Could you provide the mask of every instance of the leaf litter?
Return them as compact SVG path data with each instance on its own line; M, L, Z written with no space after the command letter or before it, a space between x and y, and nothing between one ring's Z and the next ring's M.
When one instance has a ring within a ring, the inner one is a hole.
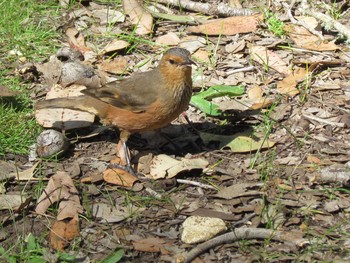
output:
M46 62L33 64L41 74L41 80L34 76L34 94L46 95L56 89L69 93L71 89L78 93L80 88L97 87L109 81L139 70L148 70L154 67L163 49L148 43L153 42L187 48L198 61L193 73L195 93L203 105L192 103L185 116L193 122L189 124L181 117L170 127L160 130L169 138L148 144L152 137L134 135L130 142L134 164L144 159L142 173L156 178L139 177L128 179L118 176L119 182L104 176L108 165L116 156L118 140L114 129L97 130L93 117L79 117L79 121L68 127L62 116L74 117L64 110L54 114L42 112L42 124L55 114L48 127L57 121L73 144L65 155L55 162L48 160L28 169L27 159L6 156L6 164L11 164L11 170L1 162L2 178L4 184L2 222L9 222L9 210L13 210L16 224L27 225L29 217L18 217L18 212L32 207L30 199L22 199L34 188L33 179L50 179L39 203L39 212L52 219L49 223L39 216L33 218L36 227L26 229L28 234L31 230L39 237L48 228L52 248L70 251L73 240L82 237L81 246L84 256L98 261L124 248L124 261L140 260L144 262L166 261L195 247L183 244L180 240L184 219L194 216L220 218L241 237L249 239L251 233L261 235L252 242L254 249L264 250L264 243L258 239L274 237L268 251L293 260L301 255L311 260L346 258L348 253L343 244L350 204L348 190L349 135L347 131L349 120L349 90L346 85L349 74L347 69L348 55L343 43L324 30L326 41L288 22L287 34L282 40L268 31L262 21L241 17L250 28L239 34L221 31L225 29L236 30L233 26L223 27L223 23L207 16L208 24L200 24L193 29L182 23L176 22L175 18L160 20L151 17L144 7L138 4L135 13L100 3L91 2L67 10L67 15L76 23L62 26L70 51L62 57L62 50ZM252 254L234 244L236 250L223 246L208 253L199 253L201 260L230 261L234 258L242 261L263 260L263 256ZM185 166L172 174L176 179L163 178L169 171L169 167L155 172L151 166L153 158L160 156L170 159L164 164L179 166L183 160L189 161L197 159L204 163L196 172ZM317 244L321 234L323 243L337 248L331 251L313 252L304 248L306 237ZM194 17L196 22L201 21L189 10L178 10L171 6L162 6L173 14ZM134 30L129 21L136 26L135 32L147 41L138 43L122 34ZM203 96L219 86L232 86L216 97ZM244 87L242 92L232 95L234 86ZM24 174L23 181L15 181L15 174ZM312 28L318 28L312 21L303 18L304 23L312 23ZM62 176L58 185L52 183L58 175ZM14 196L19 202L11 204L7 201ZM5 247L11 245L11 238L2 242ZM9 238L14 230L8 226L6 230ZM246 7L256 7L257 2L251 1ZM131 1L123 1L124 7L135 3ZM134 188L136 180L144 187ZM280 8L278 1L272 1L274 6ZM69 175L57 171L67 171L72 168ZM57 187L63 191L58 194L54 191ZM222 235L216 238L228 238Z

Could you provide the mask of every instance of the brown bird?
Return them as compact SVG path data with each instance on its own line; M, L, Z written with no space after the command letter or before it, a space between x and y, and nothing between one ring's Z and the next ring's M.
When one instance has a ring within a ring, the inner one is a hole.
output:
M192 92L191 65L195 63L190 59L190 52L182 48L172 48L165 52L158 66L149 72L137 73L126 79L111 82L100 88L93 89L89 89L81 91L84 95L76 97L51 99L38 102L35 109L52 108L67 108L90 112L96 114L104 125L113 125L119 128L120 132L120 138L124 151L128 170L132 172L126 142L131 134L141 132L158 129L167 125L181 114L188 107Z

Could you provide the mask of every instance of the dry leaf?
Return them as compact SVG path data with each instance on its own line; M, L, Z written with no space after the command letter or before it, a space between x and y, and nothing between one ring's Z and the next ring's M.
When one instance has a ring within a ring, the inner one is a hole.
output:
M102 54L108 53L111 52L115 52L119 50L122 50L129 46L129 43L123 40L114 40L105 46L106 47L102 50Z
M75 28L69 28L66 30L66 34L68 37L68 43L74 48L82 52L83 53L90 50L86 45L85 43L85 39L82 33L81 33Z
M10 173L10 177L13 178L17 179L19 181L24 181L37 180L40 178L35 178L33 177L37 166L38 166L39 162L37 162L30 168L23 171L18 172L14 172Z
M95 119L95 115L92 113L75 110L59 108L52 108L48 109L41 109L35 111L35 117L37 122L42 126L48 128L57 128L62 130L66 130L85 127L89 126L93 123ZM60 98L67 97L72 97L82 95L81 90L85 89L85 86L77 85L74 84L64 89L59 85L53 86L46 96L46 99Z
M168 243L163 239L159 238L155 238L151 237L152 238L148 238L140 240L135 241L132 243L135 250L139 251L150 252L159 252L164 255L165 254L170 254L170 253L167 249L167 248L172 245Z
M121 211L114 207L109 204L103 203L94 203L92 206L92 215L96 218L100 219L101 224L102 223L116 223L122 221L130 216L130 212Z
M123 7L125 14L127 14L130 18L131 22L133 25L137 25L136 33L139 35L143 35L148 34L152 32L153 22L153 18L151 14L147 11L139 4L137 0L123 0Z
M209 54L206 50L202 50L200 49L196 51L192 56L198 60L200 62L209 63L210 61Z
M180 42L180 40L178 36L173 32L168 32L167 34L157 37L155 42L162 45L175 46L179 44Z
M306 78L308 73L306 69L296 67L292 74L289 75L282 80L278 82L277 83L277 89L281 94L285 94L289 96L293 97L299 94L299 90L295 87L299 84L297 83L304 81Z
M120 57L116 58L111 61L104 61L100 64L98 65L98 69L109 73L116 74L123 74L127 71L129 63L128 62L124 57Z
M310 33L308 30L301 26L290 24L289 25L285 25L284 29L295 43L298 47L304 48L309 50L322 51L333 51L339 49L341 49L333 42L328 42L320 40L318 37Z
M135 181L139 180L137 178L126 171L122 169L108 169L103 172L103 179L107 182L113 184L131 188L135 182Z
M246 196L252 196L262 194L262 192L260 191L254 190L250 190L248 189L256 187L256 184L252 183L243 183L239 184L234 184L228 187L220 189L216 195L215 196L220 198L229 199Z
M255 61L269 68L271 68L282 74L288 75L292 72L291 71L287 63L276 53L270 50L263 46L257 46L251 45L250 48L250 54L254 61Z
M16 194L0 194L0 210L17 210L21 205L21 204L25 202L26 198L24 195Z
M256 86L252 88L247 91L247 94L249 99L259 99L263 97L263 94L264 92L262 88L258 86Z
M123 22L125 21L125 17L124 14L118 11L111 8L107 8L109 9L102 9L92 10L92 12L93 16L99 18L100 20L100 24L103 25L110 24L114 24L117 22Z
M80 230L78 217L76 217L67 222L63 221L55 221L52 226L51 228L50 235L50 242L53 249L56 249L60 251L63 251L65 247L70 243L68 242L72 240L76 237L79 236Z
M188 159L182 158L181 162L177 160L164 154L162 154L154 157L151 163L150 170L150 175L153 179L166 178L172 178L180 173L185 171L198 170L202 170L209 165L208 161L202 158L198 158Z
M58 172L51 177L46 188L38 200L38 204L35 211L39 214L44 214L50 205L56 202L61 201L59 205L57 219L62 221L63 219L77 217L79 212L80 214L83 210L79 199L78 192L74 185L73 181L69 175L65 172Z
M20 94L20 92L19 91L15 91L11 90L6 87L0 85L0 97L9 97L14 96Z
M207 35L232 35L240 33L247 33L256 31L258 26L263 17L262 13L257 15L249 16L238 16L221 19L212 20L205 24L197 26L188 27L188 31L194 33L201 33Z
M249 152L273 147L276 143L267 139L263 136L259 137L258 134L252 134L247 132L243 133L239 133L232 135L219 135L208 133L200 132L200 137L206 145L212 141L217 141L220 143L219 148L223 148L228 147L230 148L232 152Z

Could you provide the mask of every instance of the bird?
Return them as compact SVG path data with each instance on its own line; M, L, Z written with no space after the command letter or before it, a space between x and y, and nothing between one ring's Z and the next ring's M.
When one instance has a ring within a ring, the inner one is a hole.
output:
M183 48L175 47L167 50L163 55L157 67L147 72L135 73L128 78L123 79L110 82L99 88L89 88L81 91L82 95L75 97L49 99L37 102L35 106L35 110L50 108L65 108L89 112L98 116L102 124L116 126L120 132L120 140L125 156L126 165L125 170L134 174L130 161L127 145L127 142L131 134L160 129L169 124L187 109L192 95L192 65L196 63L191 60L191 55L189 51Z

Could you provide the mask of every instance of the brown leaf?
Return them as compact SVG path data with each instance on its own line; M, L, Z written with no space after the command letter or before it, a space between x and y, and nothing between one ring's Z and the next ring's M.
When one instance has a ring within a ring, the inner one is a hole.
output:
M133 25L137 25L136 33L139 35L143 35L148 34L152 32L153 22L153 18L151 14L147 11L135 0L123 0L123 7L125 14L129 15L131 22Z
M106 47L102 50L102 54L108 53L111 52L116 52L116 51L124 49L129 46L129 43L123 40L114 40L105 46Z
M89 126L93 123L95 119L95 115L92 113L75 110L59 108L52 108L48 109L41 109L35 111L35 117L37 122L42 126L48 128L55 128L67 130L76 128L80 128ZM66 97L72 97L82 95L81 90L85 89L86 86L76 85L75 84L63 89L60 85L54 85L51 89L47 94L46 99L50 99Z
M20 92L18 91L13 91L9 89L6 87L0 85L0 97L9 97L14 96L20 94Z
M147 252L161 252L161 254L170 254L170 252L166 249L171 245L164 240L159 238L145 238L147 239L138 240L133 242L133 246L135 250Z
M120 57L116 58L111 61L104 61L99 65L98 66L99 70L101 70L105 71L109 73L116 74L123 74L127 71L128 65L128 61L123 57Z
M250 48L250 54L254 61L255 61L265 66L273 69L280 73L287 75L288 75L292 72L291 71L287 63L276 53L270 50L263 46L257 46L251 45Z
M107 169L107 170L103 172L103 179L107 182L113 184L131 188L135 182L135 181L139 180L137 178L126 171L122 169Z
M52 226L51 228L50 235L50 242L53 249L56 249L60 251L63 251L65 247L70 243L68 242L72 240L76 237L79 236L80 231L78 217L76 217L67 222L63 221L55 221Z
M299 91L296 87L298 83L303 81L306 79L308 71L306 69L300 68L295 68L294 72L286 77L282 80L278 82L277 83L277 88L280 93L283 94L293 97L300 93L299 92Z
M209 165L208 161L203 158L182 158L181 161L175 159L171 157L164 154L161 154L154 157L151 163L150 170L150 175L152 179L168 178L172 178L184 171L198 170L202 170Z
M68 43L74 48L82 52L83 53L90 50L86 45L85 43L85 39L82 33L81 33L75 28L69 28L66 30L66 34L68 37Z
M240 33L245 33L252 32L256 31L258 26L260 22L263 18L263 14L259 14L251 16L238 16L221 19L212 20L207 23L202 25L189 27L187 31L194 33L200 33L208 35L232 35Z
M168 32L167 34L157 37L155 42L162 45L176 46L177 45L180 43L180 40L178 36L173 32Z
M44 214L48 208L52 204L61 200L58 211L57 220L64 220L62 219L77 217L79 212L80 214L83 209L81 207L77 189L75 187L73 181L69 175L65 172L60 172L60 171L53 175L50 179L47 186L38 200L38 204L35 211L39 214Z
M310 33L308 30L301 26L291 24L284 26L284 29L299 48L300 47L310 50L321 51L333 51L339 49L341 49L333 42L328 42L320 40L318 37Z

